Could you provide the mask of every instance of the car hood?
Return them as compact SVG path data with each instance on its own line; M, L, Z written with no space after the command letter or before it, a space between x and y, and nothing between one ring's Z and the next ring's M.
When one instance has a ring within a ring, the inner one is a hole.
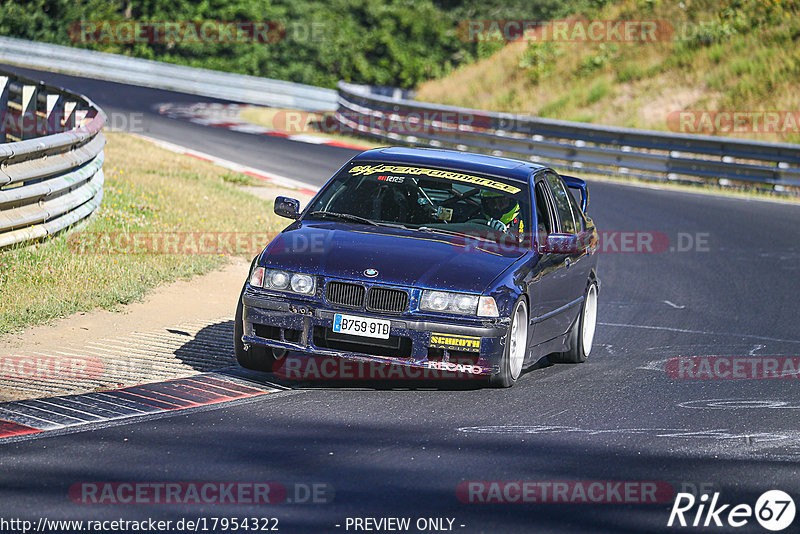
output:
M263 266L340 278L406 286L470 292L482 292L488 284L520 258L524 252L518 249L510 250L473 240L467 242L462 238L390 228L327 222L298 222L274 238L266 248L258 263ZM376 277L367 277L364 273L368 268L379 271Z

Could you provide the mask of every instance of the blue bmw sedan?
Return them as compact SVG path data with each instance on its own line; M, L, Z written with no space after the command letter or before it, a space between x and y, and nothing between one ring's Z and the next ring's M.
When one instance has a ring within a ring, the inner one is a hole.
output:
M597 273L597 229L586 214L588 195L584 180L560 175L546 166L510 159L442 150L407 148L379 148L360 153L341 168L301 212L298 200L279 196L275 201L275 213L293 220L254 260L237 305L234 338L236 358L243 367L271 372L287 354L330 357L462 373L501 387L511 387L527 368L544 356L553 361L582 363L590 353L595 330L599 284Z

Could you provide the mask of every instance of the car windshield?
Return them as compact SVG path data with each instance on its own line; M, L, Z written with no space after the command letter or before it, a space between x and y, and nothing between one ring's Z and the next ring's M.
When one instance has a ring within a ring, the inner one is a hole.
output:
M530 195L526 184L493 176L443 169L395 164L356 162L345 167L339 172L307 211L306 219L335 219L354 224L373 224L398 226L426 232L465 236L496 242L522 242L530 219Z

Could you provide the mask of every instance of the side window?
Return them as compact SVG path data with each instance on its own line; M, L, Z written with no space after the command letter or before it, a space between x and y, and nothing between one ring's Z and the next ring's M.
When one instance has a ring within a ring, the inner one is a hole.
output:
M576 232L581 232L585 230L584 219L580 206L578 199L572 194L573 190L569 188L567 188L569 194L568 197L571 205L574 218L576 225Z
M537 232L539 236L546 236L555 231L547 199L547 194L544 182L540 181L536 183L535 194L537 218Z
M546 178L550 186L559 216L561 220L561 231L565 233L576 234L578 230L572 211L570 200L570 193L566 190L564 185L560 178L556 175L551 173L547 173Z

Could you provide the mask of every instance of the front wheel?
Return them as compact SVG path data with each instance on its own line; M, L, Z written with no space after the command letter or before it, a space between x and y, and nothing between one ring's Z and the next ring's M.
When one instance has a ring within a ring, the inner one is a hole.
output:
M509 387L513 386L521 374L527 349L528 319L527 305L524 299L520 298L514 305L508 332L505 339L505 349L500 364L500 372L490 377L490 384L495 387Z
M570 349L559 354L558 361L565 363L580 363L585 362L592 349L593 340L596 327L597 315L597 301L598 295L597 284L593 282L588 287L580 313L569 335Z
M277 360L272 349L264 346L251 344L248 351L244 349L244 344L242 340L243 332L243 312L242 295L240 294L239 300L236 308L234 330L234 350L237 361L239 365L247 369L259 371L271 372ZM283 356L282 352L279 356Z

